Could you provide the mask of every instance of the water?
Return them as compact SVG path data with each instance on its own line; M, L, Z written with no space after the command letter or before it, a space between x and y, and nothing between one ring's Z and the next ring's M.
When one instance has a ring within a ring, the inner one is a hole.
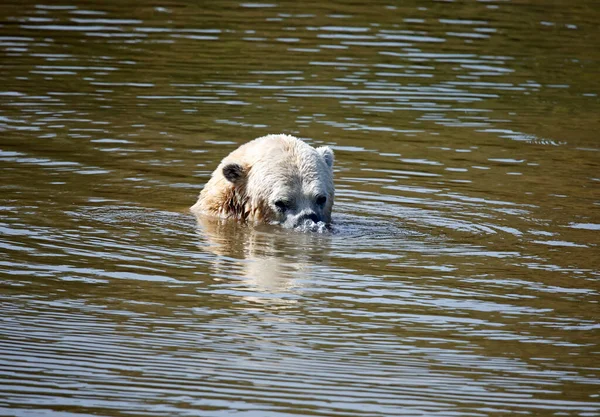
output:
M213 2L206 4L167 2L9 2L0 5L0 212L0 415L13 416L288 416L393 416L600 415L599 200L600 12L595 1L516 2L508 1L452 2ZM242 143L268 133L288 133L336 150L336 199L332 232L309 233L211 220L197 221L187 210L221 158Z

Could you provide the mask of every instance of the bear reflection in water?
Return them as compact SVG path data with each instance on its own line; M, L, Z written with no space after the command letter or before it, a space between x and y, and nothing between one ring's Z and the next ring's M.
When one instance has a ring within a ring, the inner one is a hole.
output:
M252 224L210 216L196 215L201 250L209 252L213 257L212 263L215 276L240 277L250 289L271 293L288 293L294 289L302 286L301 281L314 279L322 268L331 240L331 233L299 233L268 225Z
M193 214L235 219L250 223L260 223L279 224L287 228L299 228L305 231L322 231L331 221L331 214L335 192L333 180L334 153L330 147L326 146L315 148L290 135L279 134L265 136L244 144L223 159L201 192L197 202L191 208Z

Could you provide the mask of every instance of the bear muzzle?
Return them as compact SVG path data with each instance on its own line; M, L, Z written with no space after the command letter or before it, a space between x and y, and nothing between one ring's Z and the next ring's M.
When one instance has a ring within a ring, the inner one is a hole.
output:
M315 211L311 209L305 209L295 215L289 215L283 225L286 227L295 228L293 229L299 228L305 230L313 230L316 226L321 225L325 226L326 219Z
M313 211L309 211L311 212L304 212L298 217L296 221L297 225L301 225L305 223L307 221L312 221L313 223L317 223L323 220L319 219L319 216Z

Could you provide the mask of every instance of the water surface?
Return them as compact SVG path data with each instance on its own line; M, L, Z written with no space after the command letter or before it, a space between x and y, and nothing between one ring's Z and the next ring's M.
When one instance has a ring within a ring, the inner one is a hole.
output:
M213 2L209 3L89 1L38 3L27 0L0 4L0 248L0 415L145 416L393 416L600 415L599 323L600 231L599 118L600 12L595 1L365 2ZM240 144L268 133L289 133L336 150L336 197L333 233L298 233L270 227L195 219L187 210L219 161Z

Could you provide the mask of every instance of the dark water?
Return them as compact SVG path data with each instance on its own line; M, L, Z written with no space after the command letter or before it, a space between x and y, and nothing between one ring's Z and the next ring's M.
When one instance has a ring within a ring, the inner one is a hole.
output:
M398 416L600 416L600 237L600 100L600 8L597 1L347 2L50 2L10 1L0 4L0 406L2 416ZM221 158L243 142L265 134L284 132L336 149L335 233L310 234L212 221L199 223L186 211Z

